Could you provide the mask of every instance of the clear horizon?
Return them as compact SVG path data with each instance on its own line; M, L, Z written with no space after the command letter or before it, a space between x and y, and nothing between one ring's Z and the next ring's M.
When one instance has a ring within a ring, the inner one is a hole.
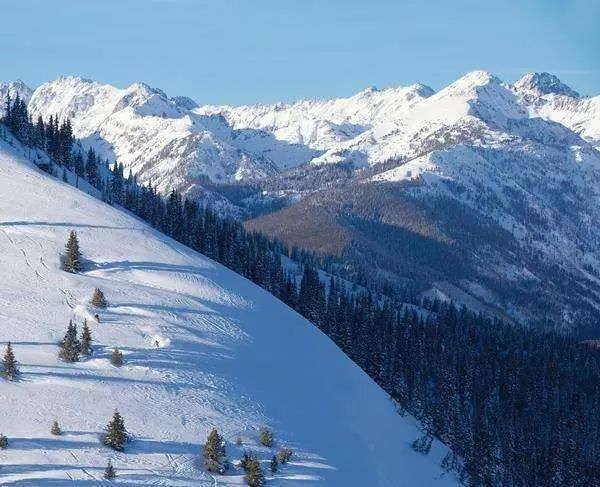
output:
M600 16L600 4L587 0L571 2L552 1L508 2L482 9L480 2L461 0L450 5L443 1L425 8L417 1L334 2L276 2L264 0L247 4L240 0L217 2L182 0L137 0L94 2L56 1L51 4L38 0L6 1L2 11L13 21L5 23L0 36L0 53L4 61L0 81L22 80L32 88L63 75L75 75L124 88L137 80L165 91L170 96L189 96L200 104L248 104L348 96L372 86L381 88L419 83L439 89L476 68L488 71L510 84L528 72L548 71L583 95L600 95L600 60L595 54L600 38L600 28L595 20Z

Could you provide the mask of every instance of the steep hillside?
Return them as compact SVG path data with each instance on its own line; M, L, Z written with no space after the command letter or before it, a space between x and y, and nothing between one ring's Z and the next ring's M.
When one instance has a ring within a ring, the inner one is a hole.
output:
M12 342L22 374L16 382L1 381L0 427L9 439L9 448L0 452L3 485L90 485L99 483L109 457L117 469L119 483L134 485L240 485L243 473L235 467L217 480L203 470L200 461L202 443L212 426L224 433L229 458L236 461L245 449L258 452L266 469L271 453L257 442L259 428L267 424L275 433L275 447L289 446L295 450L291 461L273 476L268 475L268 485L299 485L356 486L453 485L451 477L441 477L438 466L445 449L437 443L427 457L416 453L408 445L421 434L411 419L399 417L388 397L313 326L259 288L221 266L159 234L136 219L38 171L3 143L0 147L0 281L0 343ZM91 325L94 352L90 358L70 365L57 359L58 345L71 318L79 325L86 318ZM116 407L122 414L132 439L122 454L102 446L101 434ZM70 229L77 230L85 260L85 272L72 275L60 270L60 257ZM89 301L94 287L102 288L110 304L96 323ZM108 359L114 346L123 350L125 364L117 369ZM65 432L60 436L50 435L50 424L56 419ZM239 435L243 446L234 444Z

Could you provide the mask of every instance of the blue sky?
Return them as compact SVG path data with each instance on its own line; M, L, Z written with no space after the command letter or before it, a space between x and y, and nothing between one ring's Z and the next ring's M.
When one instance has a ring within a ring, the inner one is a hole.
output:
M600 2L596 0L483 1L323 0L3 0L0 6L0 80L21 79L33 86L63 74L77 74L122 87L139 80L163 89L170 95L188 95L200 103L255 103L311 97L347 96L370 86L382 87L420 82L437 89L473 69L487 69L510 83L528 71L551 71L582 94L600 94Z

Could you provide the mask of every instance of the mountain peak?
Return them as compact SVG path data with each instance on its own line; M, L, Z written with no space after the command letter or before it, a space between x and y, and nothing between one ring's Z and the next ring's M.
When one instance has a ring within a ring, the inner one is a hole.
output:
M17 95L27 103L28 103L31 97L33 90L21 80L15 80L15 81L4 83L0 83L0 116L4 116L4 107L6 98L10 95L13 100Z
M197 102L191 98L186 96L176 96L169 99L176 105L181 108L188 110L192 110L199 106Z
M9 86L19 90L28 91L32 91L32 89L25 83L22 80L18 79L14 81L7 84Z
M527 93L531 93L539 96L549 94L554 94L567 96L575 98L581 97L578 93L565 84L556 76L546 72L541 73L528 73L525 75L514 84L514 88L518 91Z
M468 73L460 78L450 85L450 87L461 88L475 87L479 86L483 86L487 85L491 83L502 83L497 77L486 71L482 70L475 70Z
M72 85L74 86L82 84L91 84L96 83L92 80L81 76L73 75L63 75L52 81L48 83L53 84L59 84Z
M131 84L131 85L124 90L128 93L134 93L139 94L143 96L149 97L156 94L165 99L169 99L166 94L163 90L153 87L143 82L138 81Z

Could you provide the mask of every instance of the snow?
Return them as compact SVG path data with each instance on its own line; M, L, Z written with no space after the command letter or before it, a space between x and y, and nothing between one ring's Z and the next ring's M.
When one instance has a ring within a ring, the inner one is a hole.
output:
M433 172L438 171L439 168L432 159L431 154L427 154L416 158L402 165L375 175L369 180L376 182L397 182L418 179L424 172Z
M203 176L216 183L251 182L263 180L303 163L316 165L348 162L359 168L394 161L401 163L421 156L438 146L466 142L479 145L497 141L477 140L477 128L481 121L511 133L511 122L539 117L562 124L594 145L600 148L600 97L588 98L582 97L550 73L528 73L513 85L507 84L488 72L478 70L467 74L436 93L430 88L420 84L382 89L369 88L350 97L327 100L302 100L287 104L235 106L200 106L193 100L184 96L169 97L160 90L137 82L124 89L73 76L65 77L43 84L33 92L23 85L20 89L30 101L29 106L34 117L57 114L62 118L71 118L75 135L112 162L117 158L143 182L153 181L162 192L175 187L187 193L200 187ZM4 95L8 85L0 85L0 100Z
M33 90L26 85L23 81L17 79L17 81L6 83L0 83L0 117L5 115L5 102L6 98L10 95L12 101L14 101L17 95L23 100L28 103L31 97Z
M295 456L267 484L275 486L401 486L456 485L455 478L441 475L439 464L447 449L436 441L429 456L414 452L409 444L421 434L413 418L398 416L390 399L321 332L267 293L227 269L161 235L137 219L37 170L13 148L0 142L0 343L12 341L22 374L18 382L1 382L0 427L10 440L9 448L0 452L0 473L2 485L89 485L100 483L106 462L111 457L119 475L116 482L129 485L240 485L243 481L239 468L218 479L204 472L200 464L201 444L212 427L218 427L226 439L229 459L238 460L244 448L258 452L265 468L271 453L257 444L258 430L265 424L274 430L277 446L291 446ZM74 364L62 363L57 357L57 341L63 336L69 319L89 321L94 341L94 357ZM101 434L115 407L120 411L133 438L123 454L114 452L101 445ZM77 230L87 269L77 276L59 270L60 256L70 230ZM95 286L103 289L110 306L100 312L101 323L95 322L89 300ZM111 351L116 345L124 352L125 365L117 369L108 362ZM59 437L50 435L51 421L57 420L65 433ZM240 448L234 444L238 435L244 442Z

